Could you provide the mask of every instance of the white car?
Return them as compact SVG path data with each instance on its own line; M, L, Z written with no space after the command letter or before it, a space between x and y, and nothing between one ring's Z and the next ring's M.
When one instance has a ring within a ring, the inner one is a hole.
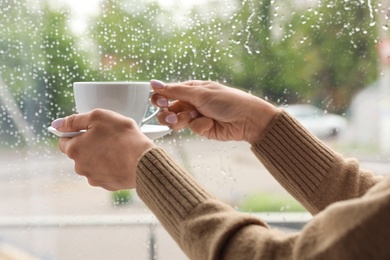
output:
M329 138L338 136L342 134L347 128L347 120L343 117L339 115L335 114L328 113L321 109L311 105L307 104L294 104L292 105L284 106L283 109L284 109L298 120L302 125L319 138Z

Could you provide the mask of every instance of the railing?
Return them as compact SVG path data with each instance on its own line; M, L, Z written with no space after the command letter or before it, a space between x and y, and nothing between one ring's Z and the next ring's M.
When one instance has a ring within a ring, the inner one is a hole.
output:
M120 216L106 216L102 215L94 216L46 216L24 217L0 217L0 229L10 229L39 228L60 228L79 227L114 226L146 226L149 230L149 250L148 254L150 260L156 260L157 256L156 247L157 249L156 230L156 226L160 225L158 220L151 214L146 214L142 215ZM277 213L271 212L269 213L253 213L257 216L268 223L269 225L294 230L299 230L311 219L311 215L307 213Z

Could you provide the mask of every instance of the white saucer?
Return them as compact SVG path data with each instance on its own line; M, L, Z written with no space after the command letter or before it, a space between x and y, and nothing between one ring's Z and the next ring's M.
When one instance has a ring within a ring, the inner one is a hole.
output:
M141 126L141 128L142 133L144 133L149 139L153 140L159 138L168 134L173 130L169 128L170 127L159 125L145 125Z
M86 130L82 130L78 132L63 132L59 131L53 127L51 125L49 128L48 126L48 131L49 131L54 134L58 136L59 137L64 137L69 138L74 137L78 135L82 134L86 132Z
M171 132L172 131L169 127L160 125L142 125L141 130L146 136L152 140L159 138ZM82 130L78 132L63 132L59 131L51 126L47 128L49 129L47 130L59 137L65 137L70 138L82 134L86 132L86 130Z

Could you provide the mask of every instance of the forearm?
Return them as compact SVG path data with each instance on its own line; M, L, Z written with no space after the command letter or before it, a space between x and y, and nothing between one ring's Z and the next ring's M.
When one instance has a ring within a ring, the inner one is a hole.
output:
M226 244L222 259L313 259L341 259L345 260L366 259L390 259L390 252L387 245L390 238L390 229L387 224L390 217L390 178L387 179L376 185L360 198L334 203L312 219L299 234L283 234L273 230L266 231L260 227L255 225L244 227L232 237Z
M367 259L388 259L389 253L385 245L390 238L389 228L385 224L390 216L390 178L380 183L360 198L334 204L319 214L305 227L301 233L293 234L285 234L276 230L269 229L265 223L253 215L237 212L227 205L218 200L198 186L191 176L174 163L161 149L154 148L150 150L142 157L137 169L137 191L140 197L156 216L169 233L190 259L330 259L354 259L358 256L363 256Z
M259 219L251 215L239 213L229 206L216 199L196 183L191 176L180 167L160 148L149 150L139 162L137 172L137 192L139 196L152 211L177 243L188 256L192 259L212 259L220 254L221 249L231 235L244 226L253 224L261 226L265 229L268 229L266 224Z
M152 149L147 152L141 160L138 166L137 177L137 192L140 197L156 216L164 227L190 259L194 260L221 259L260 259L264 256L270 255L277 256L281 259L291 255L293 243L296 235L286 235L274 230L270 230L265 222L252 215L235 211L233 208L216 199L197 185L190 175L173 162L162 149ZM285 250L281 251L276 250L279 246L283 248L285 244ZM230 244L238 239L239 243ZM249 234L249 240L243 236Z
M333 202L362 196L371 187L378 182L381 178L360 169L356 161L344 159L342 156L336 153L302 127L295 119L288 115L285 111L281 111L275 116L262 136L256 144L252 146L252 150L260 160L281 185L306 207L313 214L317 213Z

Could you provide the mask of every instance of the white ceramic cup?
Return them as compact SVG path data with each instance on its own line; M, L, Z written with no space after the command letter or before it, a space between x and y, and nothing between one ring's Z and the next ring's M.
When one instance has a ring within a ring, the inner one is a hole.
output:
M145 118L146 111L150 103L151 87L149 82L75 82L73 85L74 96L77 113L84 113L92 110L96 108L111 110L133 119L141 126L154 118L158 113L160 109L156 109L149 117Z

